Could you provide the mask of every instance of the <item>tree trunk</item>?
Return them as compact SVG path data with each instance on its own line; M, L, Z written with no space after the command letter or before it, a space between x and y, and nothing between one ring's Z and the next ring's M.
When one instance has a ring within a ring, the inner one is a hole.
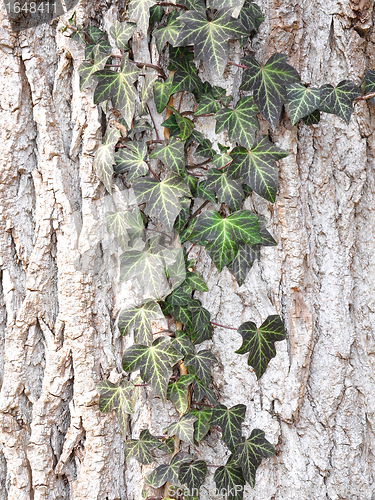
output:
M80 92L77 69L84 56L82 47L59 31L65 19L15 34L11 31L2 5L2 27L0 31L1 110L0 353L0 500L140 500L143 478L150 469L132 460L124 461L123 439L114 415L99 413L96 384L105 377L119 378L123 345L115 321L119 306L117 276L106 264L105 244L100 238L101 204L106 191L93 170L93 158L102 138L101 109L93 105L92 91ZM258 471L255 489L246 488L245 498L258 500L347 499L375 500L375 346L374 331L375 295L375 174L375 115L372 103L358 103L349 126L333 115L324 115L320 125L292 127L286 115L272 135L276 144L292 153L280 163L280 189L274 206L255 196L248 204L264 215L279 246L265 249L241 288L226 269L220 274L198 246L190 254L196 258L211 291L200 296L215 322L237 328L246 319L260 323L270 314L281 314L288 330L287 340L277 344L277 354L260 381L235 350L241 345L239 333L216 327L211 345L220 362L213 375L226 406L245 403L248 408L244 431L247 435L254 426L263 429L277 451L276 456L264 462ZM266 18L252 44L261 63L276 51L284 53L301 74L303 82L316 86L349 78L359 84L366 69L374 69L373 2L329 0L258 0ZM157 435L176 415L171 404L163 404L143 387L135 416L129 422L128 436L136 437L148 424ZM82 0L77 11L77 20L108 28L126 3ZM214 464L222 465L227 452L215 431L193 452ZM224 75L226 89L232 92L240 83L242 69L230 65ZM152 61L145 38L140 34L133 49L145 60ZM90 270L76 265L84 247L89 250ZM201 498L214 498L212 473L202 490ZM238 61L241 53L237 42L231 45L231 61ZM129 302L134 292L129 283L124 296ZM201 125L214 131L211 118Z

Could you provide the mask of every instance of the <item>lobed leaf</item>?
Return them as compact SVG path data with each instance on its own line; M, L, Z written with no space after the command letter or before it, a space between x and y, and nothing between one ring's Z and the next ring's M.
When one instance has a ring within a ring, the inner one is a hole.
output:
M128 22L120 22L116 20L112 25L110 29L110 35L114 38L117 48L122 51L126 51L130 49L129 48L127 42L132 36L136 28L136 24Z
M329 84L323 85L320 89L320 101L319 110L328 113L335 114L344 120L348 125L353 111L353 102L355 98L360 96L361 94L359 87L349 80L343 80L335 87Z
M134 386L132 382L125 380L121 381L119 385L114 384L108 380L103 380L97 385L97 389L100 394L99 407L101 412L106 413L115 410L122 433L125 438L126 434L126 428L127 416L134 413L134 399L133 395L134 391Z
M300 83L294 83L286 86L287 98L287 103L286 107L293 126L301 119L309 115L318 110L320 101L320 89L307 88Z
M194 446L194 424L197 419L194 415L187 413L182 415L178 422L174 422L162 431L169 436L175 435L181 440L185 442L190 445Z
M189 413L195 416L197 420L194 424L194 436L195 440L199 442L206 436L210 429L211 425L212 412L212 408L207 407L200 410L195 409L191 409Z
M180 465L178 477L182 484L186 484L190 491L199 489L205 478L207 474L207 465L205 461L201 460L197 460L191 463L184 463Z
M115 146L120 136L120 132L116 129L109 129L106 133L102 144L98 148L95 157L93 166L99 178L105 186L108 192L112 193L112 184L113 166L115 162Z
M147 144L144 142L130 141L126 143L126 147L121 149L116 152L115 159L115 164L114 171L119 174L128 172L128 180L131 181L138 177L145 176L148 172L148 166L144 159L147 154Z
M131 329L134 329L135 335L135 342L141 344L149 346L152 344L153 340L151 321L164 318L164 315L158 303L148 298L140 307L132 307L121 311L119 318L118 325L120 331L122 335L128 334Z
M151 451L156 448L160 445L160 441L155 436L151 435L148 429L145 429L141 432L138 440L129 440L125 441L124 446L125 458L133 457L143 465L148 465L153 461L153 457Z
M234 452L237 444L241 439L242 434L242 430L241 426L245 419L246 407L245 405L241 404L236 405L228 409L225 405L219 404L213 408L211 425L216 425L220 427L222 431L222 439L231 451Z

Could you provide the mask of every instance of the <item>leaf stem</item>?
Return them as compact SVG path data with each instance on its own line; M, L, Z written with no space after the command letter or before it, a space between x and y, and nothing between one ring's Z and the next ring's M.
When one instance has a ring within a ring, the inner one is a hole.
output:
M135 61L129 60L129 62L134 64L139 68L148 67L154 69L159 72L163 79L165 79L167 78L164 72L164 71L161 67L151 64L148 63Z
M196 242L190 247L191 248L187 251L186 256L188 256L190 252L197 244L197 242Z
M202 209L209 203L209 200L207 200L197 209L199 210L196 210L190 218L189 220L193 219L194 218L201 213Z
M148 104L146 102L146 106L152 121L153 125L157 138L157 140L160 140L159 132L158 131L152 114Z
M166 2L160 1L162 2L157 2L157 5L169 7L168 6L178 7L181 8L185 10L189 10L187 9L189 8L184 5L178 3L174 3L165 1Z
M184 91L182 91L181 94L180 101L178 107L178 112L180 112L183 99L184 95Z
M196 405L209 407L213 408L214 406L214 405L206 403L204 403L192 402L192 404Z
M214 322L210 322L212 325L223 328L228 329L235 330L237 331L238 329L237 328L225 326Z
M149 228L143 228L143 230L148 231L150 231L158 233L164 235L166 237L171 241L172 241L172 237L166 233L163 232L155 229Z
M223 169L229 165L233 162L233 159L231 159L228 163L218 169L218 170L222 170Z
M207 160L206 160L203 162L196 165L187 165L186 168L189 169L199 168L203 168L203 166L211 162L211 158Z
M363 100L367 100L372 98L375 97L375 92L371 92L371 93L366 94L358 97L354 99L354 102L358 102Z
M229 61L227 61L228 64L238 67L245 69L248 69L248 67L244 65L239 64Z
M149 169L149 170L154 177L158 182L160 182L159 178L158 178L151 168L149 164L147 164Z

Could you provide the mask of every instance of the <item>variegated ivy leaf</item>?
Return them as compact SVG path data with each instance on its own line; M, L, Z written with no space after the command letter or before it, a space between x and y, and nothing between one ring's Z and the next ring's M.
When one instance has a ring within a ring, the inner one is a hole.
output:
M259 124L256 116L258 109L254 101L252 96L241 98L234 109L225 108L218 111L215 116L216 124L215 132L218 133L225 129L228 130L228 135L230 142L235 141L249 150L254 141L254 135L257 129L259 131Z
M189 407L188 394L188 388L194 380L194 375L184 375L179 378L177 382L170 382L167 389L167 397L174 405L176 409L180 414L185 414Z
M288 56L278 53L274 53L265 65L261 66L254 58L249 55L242 59L242 64L246 65L248 69L244 70L240 89L247 90L253 90L253 98L260 112L273 128L277 126L281 112L282 106L286 101L286 85L300 81L300 78L296 70L286 62Z
M172 344L175 349L180 352L181 352L184 357L189 354L194 354L195 350L195 349L191 341L185 331L180 330L176 330L176 334L175 332L176 337L172 340Z
M115 410L121 430L124 436L126 436L126 423L128 414L134 413L134 386L132 382L125 380L121 381L119 385L114 384L108 380L104 380L97 385L97 389L100 394L99 405L101 412L106 413Z
M200 100L196 110L194 113L195 116L205 114L209 114L218 112L220 109L220 103L211 95L203 95Z
M119 318L118 325L121 334L124 335L128 333L130 329L134 329L134 341L137 343L149 346L153 343L153 336L151 324L151 321L164 318L164 315L158 303L152 300L148 299L139 307L132 307L121 311Z
M92 42L92 43L96 44L97 43L107 34L99 28L94 26L88 26L86 29L86 31L90 38Z
M190 10L205 10L206 8L206 4L205 6L204 0L180 0L182 1L177 2L186 7Z
M236 467L241 467L243 476L248 483L254 488L256 471L261 463L263 458L267 458L275 454L273 446L266 440L264 431L255 428L248 439L242 438L240 443L236 444L236 450L233 457L232 465Z
M153 342L152 346L148 346L136 344L125 350L122 361L124 371L134 371L139 369L142 380L150 384L155 393L161 397L165 402L167 388L170 378L173 372L172 368L183 356L172 347L170 338L160 337Z
M233 465L233 455L231 455L227 461L226 465L219 467L216 471L214 475L214 480L218 491L222 491L223 489L228 492L227 500L243 500L244 488L246 482L243 476L241 468Z
M235 179L228 177L226 171L215 169L209 169L207 173L207 179L205 185L205 189L210 192L215 193L219 202L224 203L231 209L238 210L241 206L244 196L242 185L242 181L239 179Z
M94 168L99 178L103 183L108 191L111 193L112 191L112 183L113 167L115 155L115 146L120 136L120 132L116 129L109 129L106 133L102 144L98 148L95 156L94 163Z
M172 94L183 91L191 92L196 95L200 95L203 90L203 84L200 78L199 78L197 70L194 64L186 57L174 59L173 63L176 68L176 71L173 77L173 83L171 93Z
M240 244L238 252L235 258L228 266L228 268L233 275L240 286L243 284L246 278L256 259L259 258L260 252L260 245L254 245L252 246L244 244Z
M194 423L196 422L197 418L191 414L187 413L180 418L178 422L174 422L162 431L169 436L175 435L181 440L193 446L194 446Z
M246 406L242 404L236 405L228 409L225 405L220 404L214 407L212 415L211 425L216 425L220 427L222 431L222 438L224 442L233 453L236 445L240 440L242 435L242 430L241 426L244 421L246 412Z
M145 132L143 131L148 131L153 130L152 126L146 119L142 118L138 120L135 120L131 128L128 133L128 137L133 140L135 135L135 134Z
M201 59L207 64L207 68L220 76L222 75L227 64L229 56L229 47L228 40L233 39L237 39L247 35L246 30L242 27L241 23L232 17L232 10L223 9L218 11L209 19L204 11L191 11L183 13L179 18L184 24L175 45L178 46L194 45L194 51L196 59Z
M153 461L153 457L151 451L156 448L160 445L160 441L155 436L151 435L148 429L145 429L141 432L138 440L127 440L124 444L125 458L133 457L143 465L148 465Z
M128 16L130 20L135 22L137 26L141 29L144 35L147 36L148 26L149 26L150 8L151 7L156 4L156 0L130 0L130 2L128 5Z
M122 249L125 250L128 248L128 241L142 237L144 229L143 221L140 210L136 208L132 211L125 211L107 212L105 216L107 224L107 231L114 234Z
M96 104L104 101L110 98L114 107L121 113L128 127L131 126L135 110L137 99L137 93L132 83L138 79L139 71L135 65L130 63L127 54L122 57L121 69L119 73L108 69L97 71L94 75L98 82L94 95L94 101Z
M309 115L303 118L304 123L307 125L311 125L318 124L320 121L320 112L321 111L317 110L315 111Z
M143 83L141 91L141 97L140 104L138 110L138 115L140 116L148 114L147 102L151 98L153 91L154 82L159 77L156 75L145 75L147 76L143 78Z
M193 290L201 291L205 292L209 290L203 278L200 274L195 271L191 272L186 273L186 278L182 286L186 286Z
M177 126L178 126L180 131L178 135L181 139L181 140L185 141L188 137L189 138L195 127L194 123L189 119L183 116L178 112L174 109L172 108L174 115L176 119Z
M157 80L154 84L153 91L154 95L154 99L157 111L159 114L163 112L167 105L170 97L173 79L169 76L164 82Z
M109 58L112 51L112 48L108 41L109 40L103 39L96 43L92 44L87 44L85 48L85 58L86 60L90 60L95 59L94 49L99 52L108 56Z
M195 441L199 442L206 436L210 429L211 425L212 412L212 408L204 408L199 410L195 409L191 409L189 413L195 416L197 420L194 424L194 428L195 430L194 435Z
M308 88L300 83L294 83L286 86L287 96L287 103L286 107L293 126L301 119L309 115L319 108L320 98L320 89Z
M145 176L148 172L148 166L144 159L147 154L147 144L144 142L130 141L126 143L126 147L119 150L115 156L115 165L114 169L116 173L123 173L128 172L128 180L131 181L138 177Z
M274 162L288 156L289 152L281 149L276 146L269 140L268 136L264 135L256 141L252 147L248 150L242 147L237 147L232 150L231 154L233 161L228 167L227 173L229 178L243 178L246 184L258 194L267 200L273 203L275 200L278 187L278 169Z
M132 36L136 28L136 24L128 22L120 22L116 20L112 25L110 29L110 34L114 39L117 47L122 51L127 51L129 48L127 42Z
M178 18L180 13L177 11L172 11L168 16L167 21L167 25L159 27L154 31L155 40L156 44L159 54L161 53L166 43L171 43L169 44L174 45L177 40L178 36L183 24Z
M195 375L195 379L193 383L193 388L195 399L198 402L202 401L205 397L208 399L209 403L213 405L217 404L217 401L214 392L196 376ZM194 371L194 367L189 367L189 373L191 369Z
M93 49L92 53L93 63L89 61L84 61L79 67L78 72L80 76L80 89L81 91L85 88L92 85L97 83L97 79L93 75L98 71L103 69L109 57L110 53L101 51L100 46L96 45Z
M164 127L169 130L170 134L170 138L175 137L179 137L180 133L180 129L177 124L175 115L170 115L169 118L162 123L161 126Z
M178 476L181 483L186 485L190 491L194 490L198 490L205 478L207 474L207 465L205 461L201 460L197 460L189 464L185 463L181 464L179 470Z
M210 350L204 350L194 354L188 354L185 358L184 362L185 366L190 366L194 367L194 372L197 376L204 384L208 385L211 380L211 366L218 362L215 356Z
M375 92L375 71L373 70L369 70L365 72L364 85L364 94L367 94ZM375 104L375 97L372 97L370 100L372 104Z
M205 246L214 263L220 272L228 264L235 258L240 243L256 244L261 242L259 231L258 219L254 214L247 210L241 210L232 214L228 217L222 218L218 212L212 211L206 211L197 218L192 232L188 239L195 241Z
M319 110L327 113L331 113L336 115L343 119L348 125L353 111L353 102L355 98L360 96L361 94L359 87L349 80L343 80L335 87L329 84L323 85L320 89L320 101Z
M243 339L242 346L235 352L239 354L244 354L249 352L248 365L253 367L258 380L266 370L270 359L276 356L275 342L284 340L286 336L284 325L279 315L273 315L268 317L258 329L254 323L249 321L244 323L239 327L238 331L241 335Z
M171 139L163 144L158 144L150 155L150 159L156 158L162 161L162 162L168 169L181 175L182 175L186 172L185 165L184 142L177 138L169 138Z
M157 23L161 21L164 15L164 10L162 6L160 5L155 5L150 8L150 17L149 21L150 25L154 23Z
M247 31L249 34L253 31L257 31L260 25L264 21L264 17L261 10L259 6L251 0L246 0L241 10L238 18L242 25Z
M158 488L162 486L168 481L172 486L181 486L178 477L178 472L181 465L186 462L190 462L192 460L192 456L186 453L179 452L175 455L174 455L169 465L164 464L159 466L145 478L145 485L150 486L154 488Z

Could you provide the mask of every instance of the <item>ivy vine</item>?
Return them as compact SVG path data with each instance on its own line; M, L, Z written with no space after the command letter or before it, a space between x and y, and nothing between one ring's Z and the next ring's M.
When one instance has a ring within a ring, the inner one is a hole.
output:
M229 41L238 40L244 50L264 19L259 6L250 0L182 0L178 2L149 0L129 0L122 22L116 21L107 33L96 27L78 25L75 13L64 28L72 38L85 44L85 60L79 68L80 89L92 88L94 101L106 115L107 131L95 155L94 168L108 192L112 193L115 178L120 176L127 187L132 189L133 197L118 210L106 214L108 231L115 236L122 250L120 272L122 280L137 279L147 298L141 304L120 311L118 326L122 335L134 334L134 344L123 352L122 367L127 374L139 371L140 378L125 377L118 385L104 379L98 386L100 411L115 411L125 439L125 455L147 465L154 461L153 450L161 450L171 457L167 464L158 466L146 477L144 494L148 499L169 498L174 487L176 498L196 499L209 467L217 466L214 478L218 491L225 490L228 500L242 500L245 482L254 487L256 471L262 460L276 453L262 430L256 429L247 437L243 437L241 426L245 418L246 406L242 404L229 408L221 404L211 384L211 369L218 361L211 351L198 346L211 338L215 328L229 328L211 321L210 313L195 296L195 292L205 292L209 289L188 254L195 245L203 245L220 273L226 266L241 286L263 246L277 245L262 218L243 207L244 200L253 193L273 204L278 190L278 161L290 153L275 146L268 135L260 135L259 116L263 116L271 128L276 128L284 105L293 126L301 120L307 125L318 124L321 112L334 113L349 124L355 102L369 98L375 105L375 71L368 70L360 86L348 80L315 88L303 84L297 70L287 63L287 55L275 53L266 61L260 61L248 53L239 64L229 61ZM238 332L244 341L236 353L246 356L258 379L263 375L270 360L276 355L275 342L285 339L286 333L280 317L274 314L257 327L252 321L239 325ZM142 430L138 439L126 439L126 420L133 412L139 386L146 387L162 399L173 403L180 417L165 428L163 436L153 436L148 429ZM230 454L226 464L209 464L179 450L180 440L193 447L205 438L211 428L219 429ZM221 77L228 64L240 67L242 78L238 101L223 89L200 79L199 60L209 72ZM161 55L156 65L134 60L132 37L140 31ZM196 128L200 119L211 115L216 122L216 134L226 130L231 146L215 145ZM156 112L163 115L164 134L158 129L149 103L153 99ZM166 318L168 327L155 332L155 323ZM182 103L192 103L192 109L181 111ZM113 42L118 50L113 54Z

